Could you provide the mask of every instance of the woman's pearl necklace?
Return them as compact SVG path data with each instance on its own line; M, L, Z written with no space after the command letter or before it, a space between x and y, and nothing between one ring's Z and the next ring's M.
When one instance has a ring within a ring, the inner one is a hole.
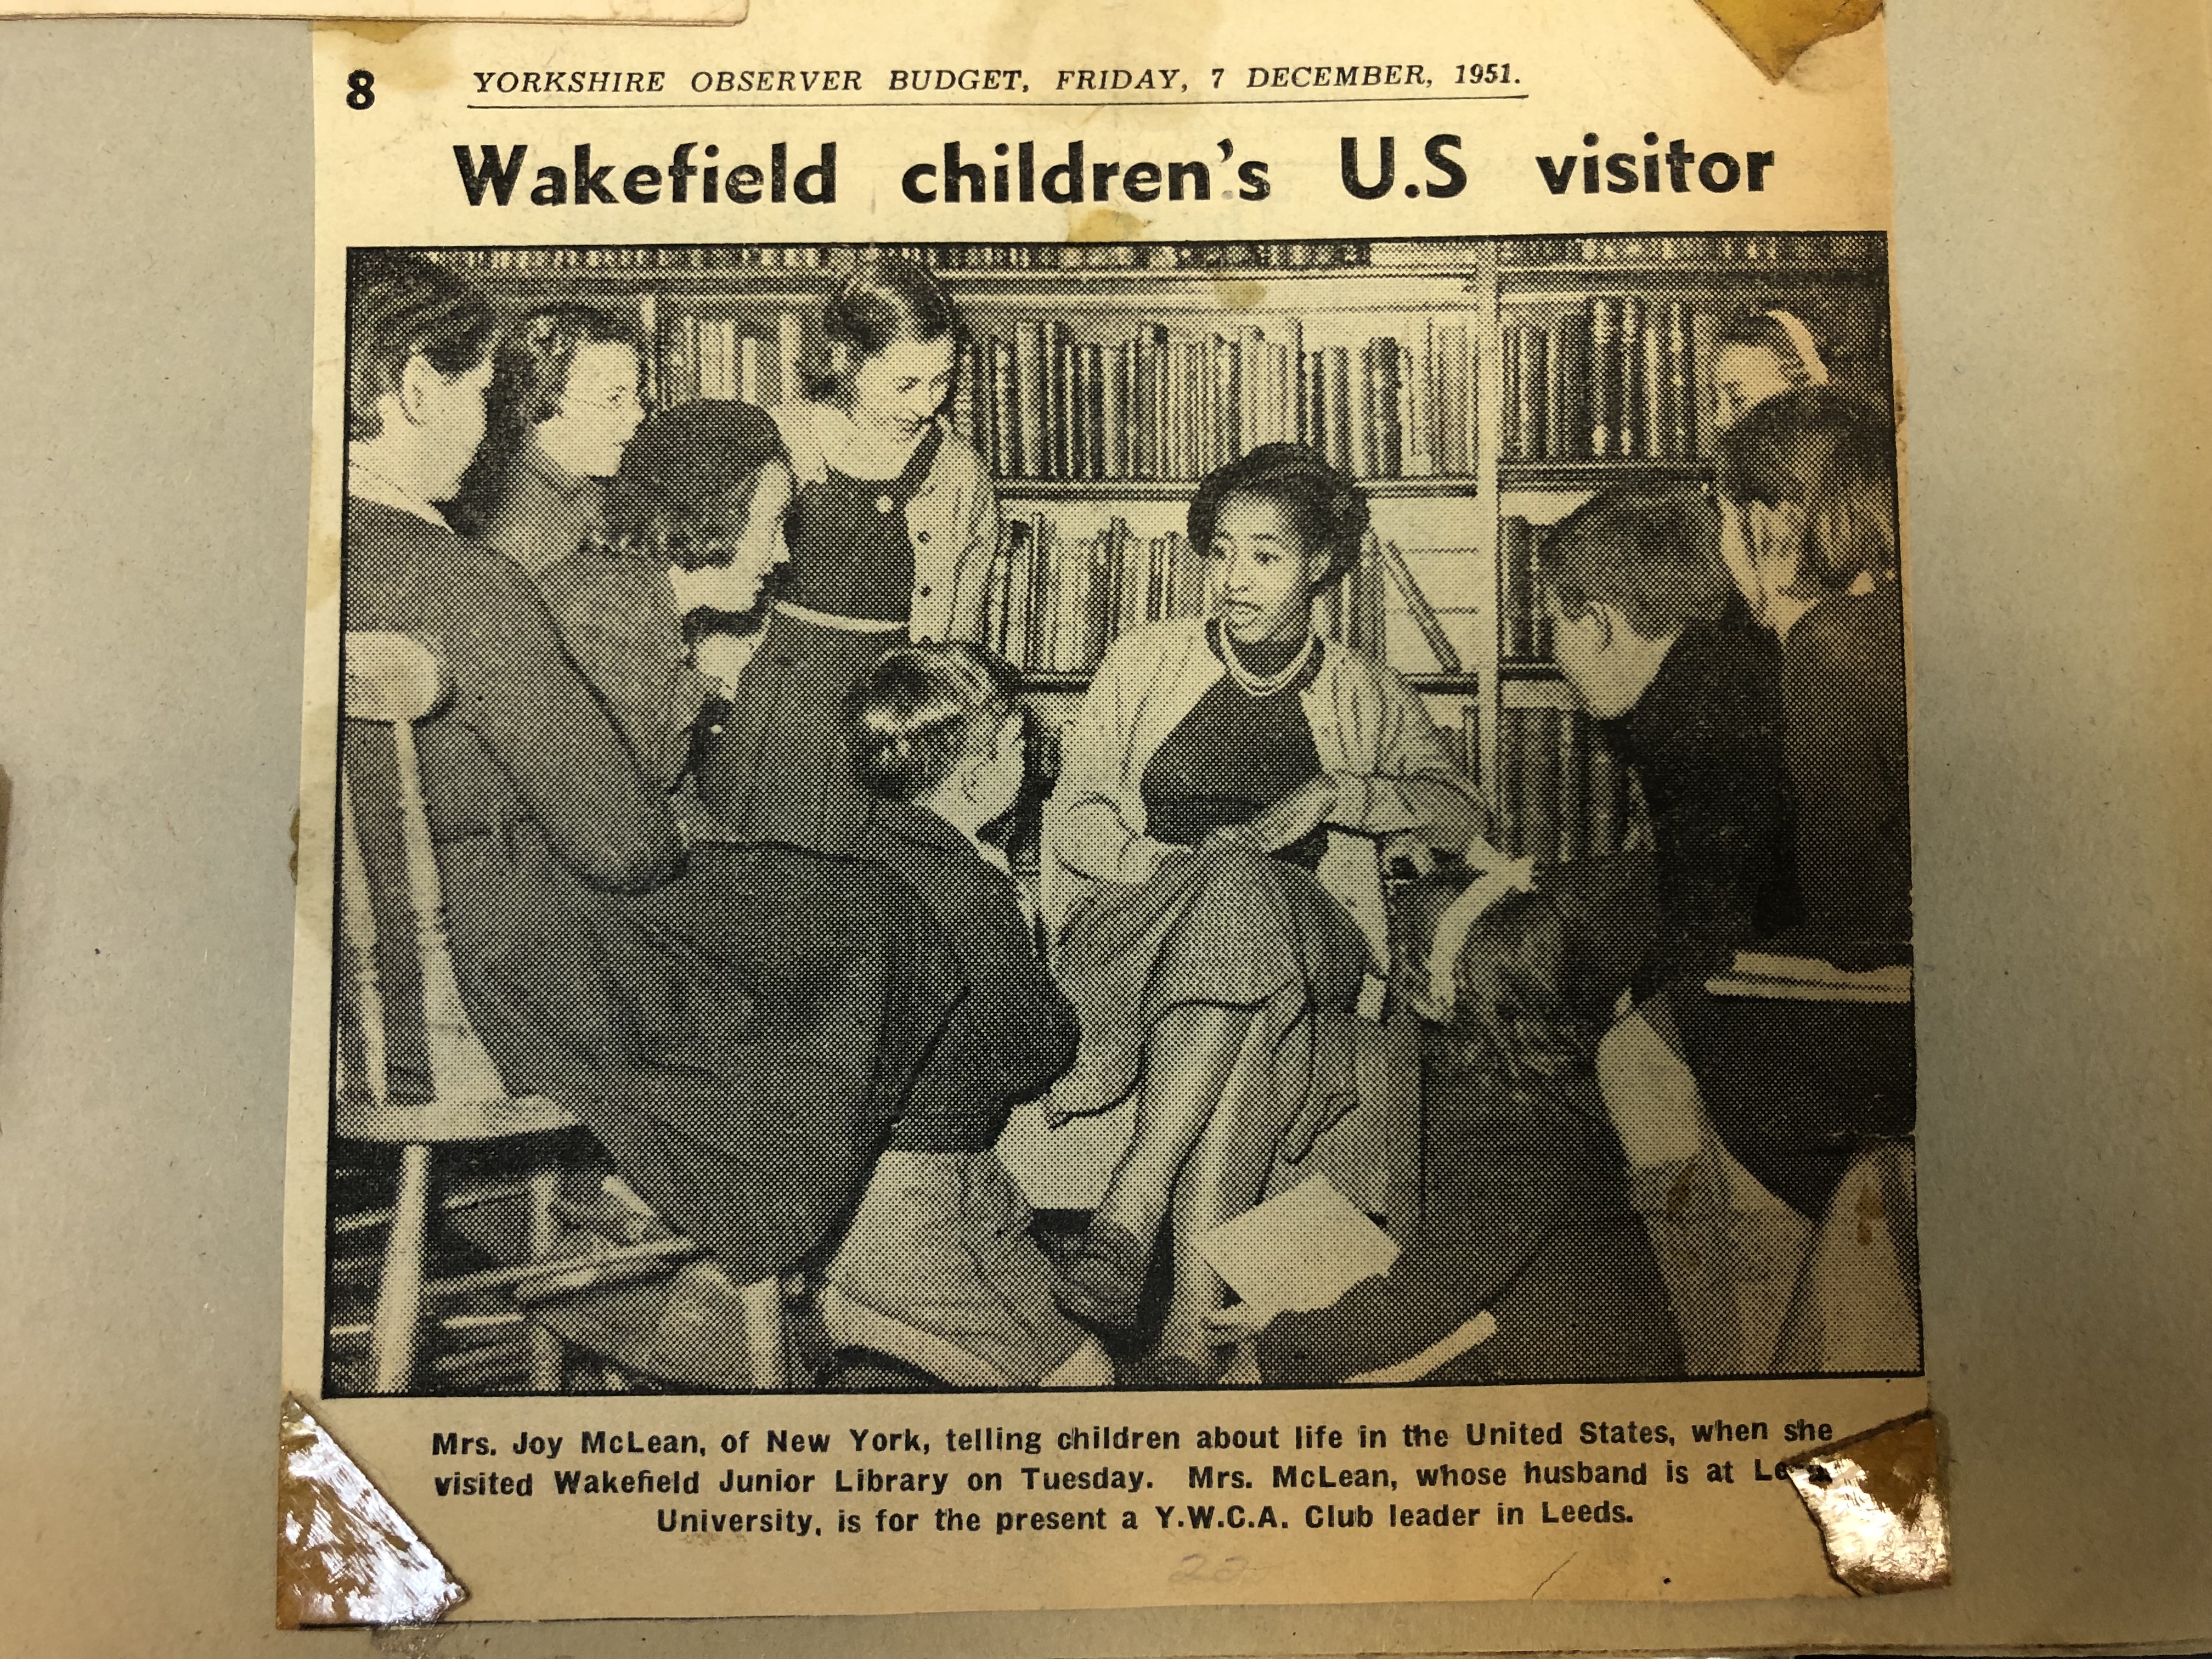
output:
M1253 696L1265 696L1288 688L1304 674L1320 642L1317 636L1309 633L1285 669L1273 675L1260 677L1243 665L1237 653L1235 643L1225 624L1215 620L1219 655L1231 678L1242 689Z

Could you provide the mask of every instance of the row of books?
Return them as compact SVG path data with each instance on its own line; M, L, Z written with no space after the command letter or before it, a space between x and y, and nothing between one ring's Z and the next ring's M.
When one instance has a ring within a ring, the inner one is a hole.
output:
M657 376L659 400L666 404L697 398L740 400L766 408L801 396L808 336L805 319L797 311L785 311L775 318L773 334L745 330L735 316L684 312L670 317L660 334Z
M1626 770L1617 757L1595 734L1588 715L1577 709L1506 708L1500 711L1496 800L1503 849L1516 856L1561 861L1613 853L1621 845L1627 814Z
M1672 264L1855 264L1879 259L1883 238L1873 233L1701 234L1662 235L1546 236L1504 239L1499 253L1502 265L1597 264L1644 265Z
M1290 318L1196 338L1172 333L1164 322L1142 322L1129 338L1104 342L1076 339L1058 319L1019 323L1008 336L980 338L955 396L954 421L1000 478L1086 481L1194 479L1267 442L1297 441L1317 449L1346 473L1365 478L1470 476L1477 465L1479 388L1474 341L1467 324L1430 320L1409 324L1405 336L1378 335L1358 345L1306 345L1302 319Z
M1065 537L1053 516L1038 513L1010 521L1001 544L988 597L983 642L1011 663L1030 672L1091 674L1115 638L1149 622L1206 614L1212 606L1206 561L1179 532L1141 538L1118 515L1103 530L1085 537ZM1385 578L1383 550L1371 535L1358 567L1317 599L1316 631L1351 649L1380 657L1385 653Z
M1474 338L1467 323L1422 319L1358 345L1307 345L1300 318L1198 337L1173 333L1163 321L1141 322L1127 339L1080 340L1059 319L1030 320L972 343L955 382L953 422L1000 478L1082 481L1194 479L1265 442L1306 442L1355 477L1470 477L1478 467L1479 379ZM1502 331L1504 459L1695 459L1700 447L1692 304L1602 295L1549 323L1529 317ZM660 401L732 398L765 405L799 395L809 328L803 313L787 308L771 320L695 309L672 313L660 331L656 374Z
M1500 520L1498 540L1499 617L1499 651L1502 660L1520 663L1549 663L1553 654L1553 623L1545 600L1542 572L1545 545L1551 526L1534 525L1525 518L1515 514Z
M459 270L523 273L588 270L846 270L866 252L895 252L944 273L1076 270L1148 270L1387 267L1448 270L1470 269L1480 238L1383 240L1228 240L1132 243L981 243L898 246L813 244L453 248L432 250L429 256ZM1871 263L1880 258L1883 240L1877 234L1707 234L1667 235L1547 236L1498 239L1501 265L1613 264L1796 265Z
M1660 302L1635 296L1596 295L1577 310L1547 322L1533 316L1504 325L1500 343L1504 382L1502 448L1506 460L1639 459L1691 459L1699 453L1699 399L1694 361L1695 306L1690 301Z
M1362 266L1370 264L1370 243L1352 240L1280 241L1233 241L1169 243L941 244L891 249L936 270L946 272L1042 270L1166 270L1224 268L1317 269Z

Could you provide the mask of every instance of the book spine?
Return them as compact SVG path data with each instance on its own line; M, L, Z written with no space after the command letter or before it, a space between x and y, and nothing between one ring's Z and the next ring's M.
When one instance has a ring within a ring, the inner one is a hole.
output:
M1517 412L1522 398L1522 342L1526 331L1522 325L1510 324L1502 328L1500 349L1502 384L1501 392L1503 459L1508 462L1529 459Z
M1667 359L1665 313L1655 307L1648 309L1641 337L1641 366L1639 370L1643 409L1639 453L1651 459L1669 455L1671 434L1668 410L1669 377Z
M1643 322L1644 307L1639 297L1629 296L1619 300L1619 349L1620 354L1616 453L1627 458L1646 454L1643 428Z
M1604 296L1594 296L1589 302L1589 353L1590 410L1589 453L1593 459L1609 459L1624 452L1620 448L1623 358L1620 349L1620 301Z
M1556 729L1565 712L1548 708L1522 710L1528 718L1523 748L1523 854L1547 863L1559 860L1561 830L1562 745Z
M1405 477L1402 348L1396 336L1382 336L1374 341L1376 365L1376 476L1386 479Z
M1557 366L1557 406L1553 424L1553 455L1564 460L1588 457L1592 425L1589 406L1590 330L1589 312L1582 311L1563 317L1558 324L1553 340L1553 355Z
M1046 397L1047 442L1049 458L1049 477L1065 480L1073 477L1074 450L1072 442L1072 404L1073 352L1064 326L1056 320L1047 319L1045 330L1048 380Z
M1500 838L1506 851L1515 857L1528 856L1526 804L1522 794L1525 774L1528 709L1510 708L1501 710L1498 738L1497 810L1499 820Z
M1534 656L1533 596L1530 590L1528 548L1532 535L1528 520L1515 514L1501 520L1499 529L1501 655L1510 660L1527 660Z
M1044 435L1048 376L1045 359L1046 326L1042 321L1020 324L1016 331L1016 401L1020 477L1039 479L1048 475Z
M1353 428L1352 383L1349 349L1340 345L1328 348L1327 402L1325 417L1328 438L1328 459L1340 471L1349 474L1353 471L1356 439Z
M1697 415L1692 342L1694 330L1692 306L1687 301L1675 301L1668 306L1665 362L1668 381L1668 456L1685 459L1695 455L1698 448L1696 431Z
M1079 348L1084 391L1079 422L1084 457L1082 477L1093 481L1105 478L1108 438L1106 427L1105 385L1106 355L1102 345L1089 342Z
M1405 387L1406 472L1412 477L1434 477L1439 471L1434 432L1433 364L1434 319L1425 319L1408 348L1404 375Z
M1511 404L1518 448L1523 459L1545 459L1548 452L1547 410L1548 338L1541 326L1532 324L1520 330L1515 404Z
M1525 542L1526 574L1523 580L1529 605L1529 628L1532 659L1542 662L1552 662L1554 653L1554 625L1545 599L1544 568L1548 541L1553 533L1553 526L1532 526Z

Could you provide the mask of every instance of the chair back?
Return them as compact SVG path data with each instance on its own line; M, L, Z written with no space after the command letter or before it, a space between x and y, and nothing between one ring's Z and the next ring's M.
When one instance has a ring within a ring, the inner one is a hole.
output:
M362 744L342 741L339 952L345 976L341 1003L352 1016L356 1044L343 1045L334 1132L349 1139L391 1142L451 1142L573 1127L575 1118L550 1102L514 1102L472 1026L461 999L448 938L447 921L416 751L415 726L438 711L447 695L446 677L431 649L410 636L392 633L348 632L342 652L345 738L363 724L389 726L396 764L401 891L388 897L403 900L421 988L421 1016L430 1097L427 1102L398 1101L391 1087L389 1017L378 973L378 933L372 877L362 851L356 804Z

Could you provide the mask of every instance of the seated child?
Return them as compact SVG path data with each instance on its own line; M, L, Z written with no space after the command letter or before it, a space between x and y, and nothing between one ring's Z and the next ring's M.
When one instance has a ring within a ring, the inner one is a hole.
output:
M1826 386L1812 386L1763 401L1721 440L1721 484L1744 552L1732 570L1757 620L1778 637L1785 752L1796 816L1794 874L1803 899L1803 924L1755 941L1763 951L1857 968L1910 960L1911 896L1902 603L1898 581L1893 426L1886 412ZM1846 1167L1863 1145L1909 1136L1915 1120L1915 1064L1911 1006L1760 1000L1711 994L1701 974L1692 975L1608 1032L1600 1059L1601 1085L1636 1170L1632 1183L1668 1264L1694 1375L1759 1373L1773 1365L1777 1329L1811 1231L1826 1214ZM1674 1264L1728 1263L1717 1276Z
M1436 977L1452 989L1451 1024L1434 1034L1426 1072L1429 1132L1425 1215L1412 1242L1388 1272L1362 1280L1330 1307L1302 1313L1233 1306L1215 1320L1225 1335L1254 1339L1260 1380L1273 1386L1332 1384L1396 1365L1442 1345L1445 1352L1428 1377L1460 1382L1651 1379L1680 1376L1682 1361L1668 1299L1645 1231L1626 1204L1622 1152L1606 1120L1592 1069L1595 1033L1566 1001L1567 933L1559 911L1539 895L1510 890L1512 876L1475 896L1492 902L1477 917L1445 918ZM1496 1331L1454 1353L1452 1339L1486 1310Z
M1720 556L1719 514L1701 495L1689 489L1654 495L1601 494L1561 521L1545 543L1544 592L1553 622L1554 654L1613 755L1633 769L1650 815L1656 903L1656 936L1633 979L1639 1000L1684 973L1711 970L1737 948L1795 920L1796 899L1790 859L1790 800L1784 751L1780 664L1771 637L1725 623L1723 602L1734 591ZM1558 878L1588 880L1594 872L1566 870Z
M1077 1033L1073 1010L1036 952L1006 860L983 832L1011 811L1025 780L1026 726L1014 670L970 644L930 642L891 650L854 687L846 716L854 763L881 810L871 815L865 855L905 883L925 902L967 985L910 1092L827 1274L818 1308L840 1359L825 1386L864 1390L920 1387L1006 1388L1108 1386L1112 1364L1097 1340L1060 1311L1054 1297L1057 1279L1029 1231L1033 1215L993 1150L1014 1106L1042 1095L1073 1061Z

